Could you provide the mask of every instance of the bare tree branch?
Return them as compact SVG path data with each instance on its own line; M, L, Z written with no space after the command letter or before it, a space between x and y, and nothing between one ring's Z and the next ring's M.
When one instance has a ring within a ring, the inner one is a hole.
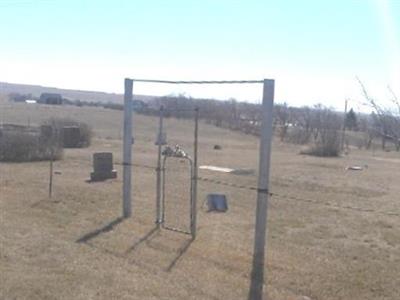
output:
M369 106L373 108L376 114L376 118L378 122L378 126L374 126L374 130L377 130L382 138L382 148L385 148L386 139L391 140L395 145L397 150L400 151L400 105L397 97L392 90L388 87L389 90L393 96L392 102L396 105L399 110L399 114L395 114L393 110L385 108L377 103L368 93L364 85L358 77L355 77L361 88L362 94L369 104Z
M394 98L390 100L397 106L398 112L399 117L400 115L400 102L397 97L397 96L391 88L389 85L388 88L389 91L393 97Z

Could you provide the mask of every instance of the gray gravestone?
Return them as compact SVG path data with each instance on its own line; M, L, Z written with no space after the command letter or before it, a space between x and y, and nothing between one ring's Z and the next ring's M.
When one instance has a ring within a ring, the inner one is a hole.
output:
M94 153L93 156L93 168L94 170L95 171L91 172L91 181L99 181L117 177L117 172L113 168L113 157L112 153L108 152L100 152L98 153Z

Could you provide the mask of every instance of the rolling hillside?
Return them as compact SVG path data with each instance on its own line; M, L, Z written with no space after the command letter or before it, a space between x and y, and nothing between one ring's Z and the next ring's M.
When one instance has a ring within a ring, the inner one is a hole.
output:
M73 90L67 89L61 89L53 87L48 87L37 85L18 84L12 83L0 82L0 94L7 95L11 93L30 94L33 96L38 97L42 93L56 93L61 94L63 98L66 98L72 100L91 101L108 102L123 103L123 95L121 94L92 91ZM150 100L155 97L149 96L139 95L135 95L136 99L144 101Z

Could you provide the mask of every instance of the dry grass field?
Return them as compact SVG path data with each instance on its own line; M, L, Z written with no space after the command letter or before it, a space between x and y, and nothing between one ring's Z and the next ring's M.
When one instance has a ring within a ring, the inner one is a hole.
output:
M157 118L134 115L135 143L133 149L134 163L143 167L133 167L133 218L121 220L122 168L117 163L118 179L95 183L86 182L92 169L91 156L96 151L113 151L115 163L121 162L121 134L122 112L97 108L16 104L0 102L0 123L37 124L50 117L68 117L87 122L94 128L95 142L87 149L66 149L63 159L54 163L55 170L53 198L48 198L49 162L21 163L0 163L0 299L246 299L249 283L256 197L254 191L199 181L198 237L193 243L187 235L163 230L154 230L155 208L155 170L144 166L155 166ZM400 299L400 153L352 150L346 157L328 159L299 155L299 147L275 141L273 145L271 179L273 196L270 203L268 226L268 243L266 293L273 300ZM199 165L256 169L258 161L258 140L254 137L200 123L199 144ZM185 223L187 203L187 176L179 162L171 163L169 201L174 207L169 220L179 225ZM172 145L178 143L191 153L193 125L190 121L167 119L167 138ZM256 175L236 175L200 170L199 176L242 185L256 186ZM202 205L207 193L226 193L230 207L227 213L207 213ZM369 166L362 171L345 171L349 165ZM213 150L215 144L221 145L223 150Z

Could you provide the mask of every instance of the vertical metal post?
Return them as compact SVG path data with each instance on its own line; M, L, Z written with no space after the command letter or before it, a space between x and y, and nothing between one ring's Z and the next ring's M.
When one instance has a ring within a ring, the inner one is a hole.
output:
M161 215L161 161L162 155L163 133L163 123L164 107L162 106L160 107L159 118L159 128L157 140L158 150L158 156L156 174L156 220L157 228L159 228L161 224L161 222L164 222Z
M198 128L199 110L197 107L195 110L195 117L194 140L194 149L193 168L193 172L192 183L193 187L192 192L191 215L191 233L193 241L196 237L197 219L197 188L198 166Z
M53 146L52 145L51 152L50 162L49 169L49 198L53 197L52 196L53 178L53 169L54 153L55 150ZM56 131L54 127L51 127L51 139L59 139L59 136L57 131Z
M165 189L166 179L165 181L166 175L165 173L166 169L166 162L167 156L164 156L162 164L161 173L162 171L161 190L162 190L161 195L161 223L164 227L165 215Z
M348 101L346 98L345 103L345 105L344 116L342 130L341 146L341 150L344 151L345 137L346 126L347 112Z
M124 107L123 142L123 217L126 218L130 217L132 213L131 202L131 171L132 149L133 138L132 137L132 109L133 87L133 80L129 79L125 79Z
M53 176L53 155L50 160L49 173L49 198L53 197L52 196L52 192Z
M271 155L271 146L273 134L273 113L274 91L274 80L270 80L264 79L263 90L262 116L259 157L259 172L257 198L254 243L253 257L251 277L251 281L248 300L259 300L263 299L264 269L266 238L267 214L268 208L269 186L270 157Z

